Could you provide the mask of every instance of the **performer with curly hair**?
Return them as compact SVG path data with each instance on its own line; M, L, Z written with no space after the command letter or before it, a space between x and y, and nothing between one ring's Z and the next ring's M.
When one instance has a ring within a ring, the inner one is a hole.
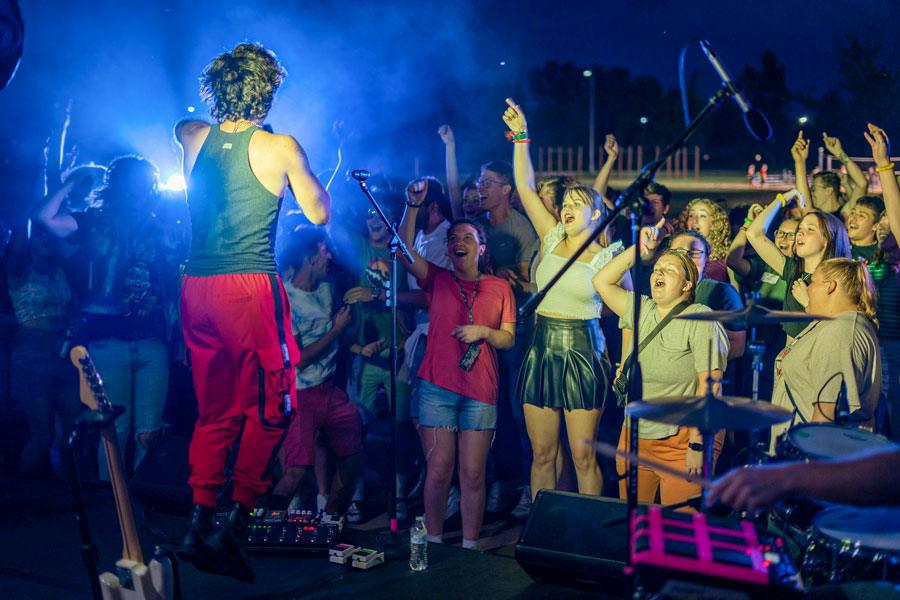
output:
M708 257L705 276L707 279L729 283L729 278L725 262L730 245L730 226L727 214L724 209L715 202L705 198L696 198L689 202L679 217L679 230L691 230L699 232L709 243L712 251Z
M281 202L288 186L308 219L322 225L330 219L330 196L311 172L305 152L293 136L268 133L260 128L286 74L273 53L257 44L244 43L214 59L203 72L200 91L217 123L192 120L177 123L174 136L184 149L183 165L192 226L192 243L181 290L181 317L200 412L190 447L190 479L194 503L187 533L177 554L203 571L231 575L242 581L253 582L253 572L241 543L246 538L250 513L266 485L293 414L294 367L299 363L299 349L291 333L290 304L276 271L274 244ZM234 465L232 505L222 528L215 529L216 496L225 482L224 468L232 443L240 436L240 450Z

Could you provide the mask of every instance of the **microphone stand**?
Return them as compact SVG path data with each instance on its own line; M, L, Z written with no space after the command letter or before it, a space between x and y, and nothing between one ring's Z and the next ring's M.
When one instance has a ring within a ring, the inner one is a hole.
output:
M631 270L633 284L636 288L640 280L641 264L638 240L641 217L648 211L642 198L644 188L653 180L656 173L670 156L680 149L689 136L704 122L720 102L733 93L727 85L723 85L709 99L706 105L674 140L663 150L658 158L646 165L636 179L619 195L615 207L594 232L573 255L543 289L536 294L519 309L520 318L529 318L549 291L600 235L617 215L627 207L631 210L632 241L635 260ZM629 376L628 403L642 398L642 377L638 359L640 306L639 291L635 291L632 316L633 331L632 338L632 358ZM634 462L629 462L627 501L628 516L632 518L637 506L637 479L638 465ZM629 451L638 454L638 419L629 418ZM629 526L629 548L632 533Z
M389 286L386 290L387 300L390 306L391 315L390 358L391 363L390 376L390 412L391 424L389 472L389 505L388 512L392 542L396 543L396 537L398 529L396 510L397 499L396 494L397 466L397 438L398 434L396 418L398 359L397 334L397 255L398 249L410 263L414 262L408 249L401 239L394 224L388 219L366 185L367 173L360 173L354 172L352 176L359 182L360 188L370 201L375 210L391 234L389 245L391 270Z

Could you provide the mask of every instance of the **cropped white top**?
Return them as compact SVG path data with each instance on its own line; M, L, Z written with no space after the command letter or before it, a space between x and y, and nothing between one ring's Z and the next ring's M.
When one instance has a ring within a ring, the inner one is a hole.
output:
M578 261L565 273L559 281L548 293L537 308L537 312L584 320L599 318L602 310L602 301L593 286L592 279L596 272L624 249L622 242L618 241L602 249L588 262ZM566 235L563 224L559 222L556 227L547 234L543 241L543 254L535 273L535 279L538 290L542 290L568 260L552 253L554 249L565 239Z

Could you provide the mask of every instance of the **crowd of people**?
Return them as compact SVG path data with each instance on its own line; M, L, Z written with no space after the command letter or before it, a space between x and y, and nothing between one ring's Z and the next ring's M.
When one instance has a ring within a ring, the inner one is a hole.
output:
M669 214L673 194L657 181L644 189L648 212L641 218L639 278L632 280L631 226L623 216L599 231L616 200L607 183L619 149L614 136L606 136L606 161L591 184L560 176L537 179L529 152L530 133L523 109L509 99L503 113L513 155L484 163L473 180L461 181L452 128L439 128L446 150L445 184L433 176L414 179L401 194L376 185L376 196L414 260L400 259L396 289L391 288L391 235L378 213L348 194L332 207L297 141L261 129L284 73L270 52L245 44L213 62L204 73L203 90L216 123L182 121L174 132L185 153L186 201L162 197L155 165L140 156L122 156L101 167L46 161L46 193L14 228L3 258L2 329L10 367L10 415L20 414L29 436L3 454L7 465L31 473L49 472L56 425L68 432L80 410L76 374L67 361L66 348L84 343L95 362L112 403L126 409L115 428L132 472L171 421L189 422L195 510L182 552L208 571L216 551L211 521L231 443L240 437L231 516L239 533L246 512L269 487L268 506L298 506L300 486L314 476L317 509L346 515L351 524L365 518L367 439L384 408L393 404L398 455L396 490L398 518L408 519L407 499L421 492L430 540L442 541L444 519L460 509L464 547L477 548L485 512L509 509L523 519L539 490L566 487L585 494L618 494L625 464L603 464L581 439L597 437L601 421L610 422L623 448L629 441L613 382L630 374L624 359L638 343L645 398L715 394L751 395L745 326L672 318L712 310L740 310L751 292L763 306L831 318L757 329L766 346L760 397L793 411L794 421L772 431L771 445L790 424L836 421L835 404L843 386L855 424L900 440L900 249L900 193L885 132L870 124L867 134L883 196L868 195L869 181L833 137L824 136L825 147L843 163L849 178L822 171L807 179L808 141L801 132L792 148L798 197L734 208L714 199L693 198L679 215ZM703 440L695 429L641 421L639 453L692 475L702 472ZM679 503L700 492L696 485L643 465L639 471L639 500ZM252 65L266 85L260 107L236 105L227 88L235 61ZM527 319L516 310L550 281L589 238L592 242ZM742 463L747 442L717 434L714 455L730 465ZM391 395L391 302L397 305L399 372ZM94 451L79 458L107 478L105 457ZM286 187L290 187L300 208L278 219ZM249 580L248 566L238 558L228 567ZM636 340L631 319L634 302L642 305ZM221 198L239 197L247 202L217 205ZM195 385L184 386L187 363Z

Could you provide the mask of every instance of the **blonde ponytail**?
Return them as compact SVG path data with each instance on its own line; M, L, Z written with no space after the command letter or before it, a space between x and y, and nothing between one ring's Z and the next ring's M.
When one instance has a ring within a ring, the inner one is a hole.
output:
M835 281L838 285L840 290L857 305L857 311L864 315L877 329L879 324L876 316L877 308L876 291L867 266L864 261L841 258L832 258L821 263L819 268L825 281Z

